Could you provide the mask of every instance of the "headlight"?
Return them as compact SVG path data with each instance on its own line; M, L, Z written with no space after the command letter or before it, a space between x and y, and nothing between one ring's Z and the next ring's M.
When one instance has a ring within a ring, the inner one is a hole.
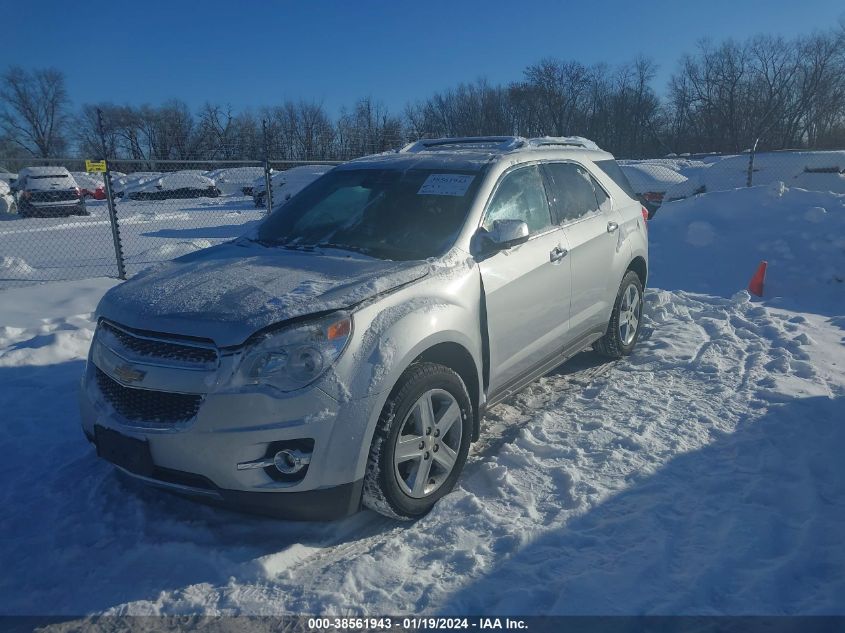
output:
M352 331L352 320L350 314L338 312L321 319L293 326L267 335L247 349L239 370L239 378L247 384L267 384L284 391L291 391L304 387L318 378L334 363L344 350Z

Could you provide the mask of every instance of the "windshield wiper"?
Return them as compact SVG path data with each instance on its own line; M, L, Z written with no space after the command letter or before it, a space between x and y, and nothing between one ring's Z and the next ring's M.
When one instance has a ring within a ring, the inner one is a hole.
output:
M372 256L372 249L351 245L332 242L319 242L316 246L320 248L329 248L354 252Z
M305 251L313 251L315 246L308 244L298 244L288 240L272 240L256 238L257 239L251 240L267 248L272 248L279 247L290 250Z

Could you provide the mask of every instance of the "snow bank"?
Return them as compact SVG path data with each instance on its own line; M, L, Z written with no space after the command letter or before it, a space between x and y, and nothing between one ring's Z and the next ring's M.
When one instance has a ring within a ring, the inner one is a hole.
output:
M845 180L841 172L845 171L845 151L815 151L811 152L782 152L760 153L755 155L752 181L755 186L783 182L790 187L799 187L812 190L845 193ZM667 190L665 197L667 201L684 198L699 192L714 192L746 187L748 175L749 154L722 157L709 164L687 172L688 182L680 183Z
M690 199L664 204L657 219L650 224L651 254L651 284L660 288L679 289L728 296L746 287L760 260L768 260L765 297L777 297L793 306L816 307L829 300L841 300L845 290L845 196L785 187L781 182L773 185L710 193Z
M140 262L159 261L171 259L213 246L211 242L207 240L196 239L198 240L186 240L166 243L145 250L131 256L127 259L132 262Z

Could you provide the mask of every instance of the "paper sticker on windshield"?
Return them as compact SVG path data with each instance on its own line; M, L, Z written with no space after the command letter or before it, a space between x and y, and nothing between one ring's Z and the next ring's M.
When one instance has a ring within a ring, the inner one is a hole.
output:
M431 174L425 181L418 192L418 195L433 195L464 196L474 177L473 175L457 174Z

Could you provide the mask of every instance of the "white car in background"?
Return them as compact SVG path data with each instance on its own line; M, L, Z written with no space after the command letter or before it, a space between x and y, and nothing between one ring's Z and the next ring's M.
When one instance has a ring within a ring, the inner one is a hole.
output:
M14 197L11 193L9 185L6 181L0 179L0 214L17 213L17 204Z
M259 166L246 166L244 167L235 167L223 168L205 172L205 176L214 180L217 187L220 191L222 195L252 195L253 183L257 178L263 178L264 169Z
M180 171L167 174L155 179L128 186L124 191L124 196L131 200L154 200L208 197L216 197L220 196L220 191L216 186L215 181L203 175L186 171Z
M315 180L333 169L334 165L307 165L292 168L284 171L275 172L271 175L272 201L274 208L283 204L295 194ZM263 176L253 183L253 199L256 207L265 207L266 184Z
M13 188L15 192L18 212L21 217L72 215L89 215L80 189L68 170L61 166L35 166L23 168L20 172Z
M160 172L135 172L128 174L117 176L112 171L112 189L116 197L122 197L127 190L141 184L160 178L163 174Z

